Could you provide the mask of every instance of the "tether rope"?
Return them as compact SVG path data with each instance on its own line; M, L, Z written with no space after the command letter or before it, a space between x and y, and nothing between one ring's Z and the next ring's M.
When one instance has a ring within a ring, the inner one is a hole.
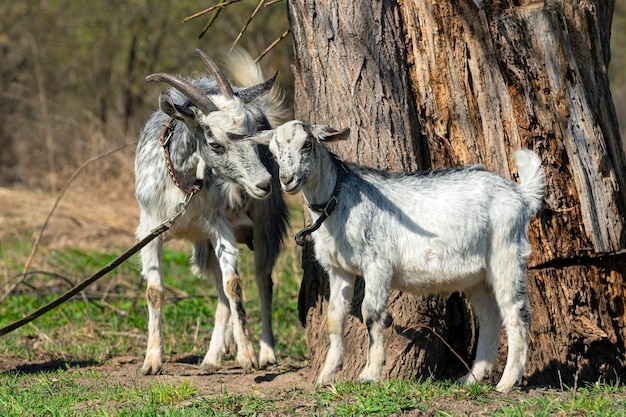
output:
M155 228L144 238L103 268L80 283L53 301L40 308L31 314L0 329L0 336L3 336L25 325L51 310L62 304L105 275L113 270L153 240L171 228L175 221L185 210L196 191L192 191L186 195L185 200L180 203L178 212Z

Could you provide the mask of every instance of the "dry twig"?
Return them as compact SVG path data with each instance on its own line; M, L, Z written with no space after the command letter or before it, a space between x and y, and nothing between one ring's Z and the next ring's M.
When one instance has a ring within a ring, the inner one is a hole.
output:
M104 158L129 146L137 143L139 141L133 141L108 151L102 154L93 157L89 159L76 169L76 170L64 185L39 231L27 260L24 266L20 279L11 286L0 298L0 302L2 302L26 279L28 270L33 260L38 247L44 232L49 222L61 199L71 184L86 167L93 162Z
M220 0L219 3L203 10L186 17L182 21L183 23L203 15L212 11L213 13L209 18L202 32L200 33L199 38L201 38L208 30L216 20L219 14L225 7L238 2L241 0ZM237 36L230 49L231 52L239 41L248 27L259 11L262 6L267 7L275 4L283 0L260 0L260 1L251 15ZM274 41L255 59L255 63L261 59L291 32L288 29Z
M261 7L265 2L265 0L260 0L260 1L248 20L244 25L240 32L236 38L230 49L231 53L234 48L240 39L250 23L254 18L260 9Z
M274 41L256 58L254 62L256 63L260 60L272 49L290 33L290 29L287 29L283 34Z
M415 324L415 325L408 327L405 332L410 329L423 328L429 331L437 337L449 350L465 367L471 373L471 369L469 366L462 358L443 337L438 334L433 328L426 325L420 324Z
M217 18L220 13L223 9L223 6L227 4L231 4L237 1L228 2L224 0L220 0L220 2L217 6L222 5L222 7L219 7L214 10L213 13L209 19L202 32L200 33L199 38L203 38L202 37L208 30Z
M241 0L233 0L227 1L221 0L219 3L206 9L189 16L184 18L182 21L183 23L193 19L201 16L211 11L225 7L234 3L236 3L240 1Z

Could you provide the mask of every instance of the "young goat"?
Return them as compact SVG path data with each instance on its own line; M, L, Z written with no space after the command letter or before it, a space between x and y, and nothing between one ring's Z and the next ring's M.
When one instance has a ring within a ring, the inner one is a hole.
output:
M369 334L369 347L366 367L360 375L361 382L378 381L385 361L383 331L392 322L385 305L391 289L421 294L463 291L469 299L481 326L475 361L470 372L461 379L466 383L478 382L492 369L497 356L500 331L503 321L508 334L508 356L505 370L496 389L506 393L521 379L526 361L530 315L525 274L526 262L531 250L527 235L530 218L541 206L544 187L544 176L538 156L527 150L516 151L514 157L522 184L517 184L499 175L474 166L412 174L404 173L396 174L344 164L320 143L348 139L349 128L338 132L326 126L310 126L300 121L290 121L273 131L259 132L254 139L267 144L278 163L282 190L292 194L301 191L315 225L312 233L316 258L329 274L330 292L327 322L330 338L330 347L317 384L328 385L342 364L344 319L352 298L355 277L360 274L366 283L361 315Z
M244 52L231 57L231 67L238 69L236 76L243 85L257 84L248 88L233 88L212 59L202 52L198 52L209 70L215 75L215 79L204 77L185 79L163 73L147 76L146 81L164 81L173 87L160 95L160 108L151 115L143 128L136 153L136 196L140 206L140 221L136 236L141 239L157 226L177 212L180 203L191 190L198 190L183 213L163 239L179 238L193 242L192 260L194 272L214 278L218 295L215 323L208 351L201 364L202 369L217 369L233 335L237 346L237 360L244 370L276 362L271 321L272 287L271 272L286 230L287 213L286 206L278 189L277 167L266 147L244 140L231 139L279 124L286 113L281 94L272 89L275 77L264 82L260 70ZM162 271L162 238L157 238L141 251L142 273L147 282L147 298L149 315L147 352L142 369L143 374L157 374L163 367L163 349L161 325L164 290ZM254 246L254 263L261 305L262 332L258 362L248 334L242 300L242 286L238 271L238 242ZM164 155L164 148L169 154L169 163Z

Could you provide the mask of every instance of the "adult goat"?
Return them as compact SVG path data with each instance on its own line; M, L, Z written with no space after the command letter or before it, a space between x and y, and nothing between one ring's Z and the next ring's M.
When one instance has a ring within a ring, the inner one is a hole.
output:
M526 360L530 315L525 274L526 262L531 250L527 235L531 215L540 209L544 188L544 176L538 156L529 150L516 151L513 156L518 169L521 185L476 166L415 173L396 174L344 164L320 143L348 139L349 129L338 131L326 126L312 126L300 121L290 121L272 131L257 133L254 139L269 146L279 165L279 176L282 189L291 194L301 191L315 225L304 232L312 233L316 258L328 273L330 282L328 317L330 347L317 382L320 386L330 383L343 361L343 339L344 320L352 298L355 277L360 274L366 283L361 315L369 334L369 347L366 367L360 375L360 381L378 381L385 361L383 330L392 323L386 305L391 288L420 294L462 291L468 296L480 324L476 358L470 372L461 379L467 383L478 382L492 369L497 355L500 330L504 321L508 336L508 356L505 370L496 389L506 393L521 379Z
M272 285L271 272L286 230L287 212L277 181L277 167L266 147L244 140L235 140L231 138L276 125L286 116L283 95L274 86L275 76L264 82L260 68L242 51L230 57L230 67L238 69L234 76L242 85L253 85L246 88L232 87L223 73L209 56L196 50L215 78L201 77L189 79L162 73L149 75L145 80L165 82L173 87L160 95L160 108L150 116L142 130L136 153L136 197L140 207L140 220L136 235L140 239L176 212L180 204L191 191L195 193L183 214L166 234L150 243L141 251L142 273L147 282L146 294L149 316L147 351L142 371L145 375L160 373L163 363L163 346L161 328L164 288L162 270L162 252L163 240L175 238L193 242L192 264L194 272L207 276L213 275L218 295L215 323L208 351L201 364L202 369L217 369L233 335L237 346L237 360L244 370L276 362L271 321ZM254 262L261 306L262 333L258 360L249 337L242 300L242 286L238 271L238 242L254 246Z

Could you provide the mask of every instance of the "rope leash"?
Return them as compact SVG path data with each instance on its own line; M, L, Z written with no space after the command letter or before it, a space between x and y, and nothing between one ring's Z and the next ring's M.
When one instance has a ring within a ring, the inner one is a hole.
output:
M105 275L113 270L153 240L171 228L178 217L183 214L193 196L197 191L193 190L186 195L184 200L180 204L176 213L171 217L152 230L148 235L125 252L112 261L103 268L80 283L53 301L40 308L31 314L0 329L0 337L5 335L25 325L51 310L62 304Z

